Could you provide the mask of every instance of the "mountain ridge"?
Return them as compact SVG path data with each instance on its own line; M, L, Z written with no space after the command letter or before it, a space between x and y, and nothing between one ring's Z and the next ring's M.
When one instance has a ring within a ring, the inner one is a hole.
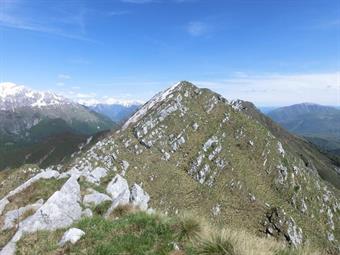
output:
M90 187L103 194L119 194L119 201L127 201L126 193L129 185L122 183L138 183L150 198L149 206L168 215L176 215L185 211L192 211L207 218L212 224L246 230L252 234L276 239L296 247L308 243L331 254L336 254L340 251L339 213L339 190L319 176L320 170L333 172L335 167L331 162L320 159L318 152L305 141L288 133L258 111L251 103L238 100L230 102L218 94L206 89L201 89L188 82L182 82L155 96L130 118L121 129L110 133L71 161L55 167L52 174L68 178L67 185L71 183L78 187L80 196L86 191L94 178L96 183ZM80 198L71 202L78 212L83 200ZM113 200L109 205L108 213L117 206L118 200ZM26 220L40 222L39 212ZM6 179L3 185L11 187L10 179ZM119 183L115 190L111 188L112 183ZM57 210L70 210L61 206ZM14 240L6 246L12 247ZM64 221L65 226L72 224ZM52 218L57 215L47 215Z
M303 185L294 186L294 178L298 178L301 182L305 183L304 177L313 183L305 186L317 191L321 181L318 173L321 167L325 172L332 171L332 178L338 178L330 161L317 161L319 156L313 147L303 140L303 151L299 147L302 141L286 132L280 136L283 141L275 137L264 124L268 122L273 125L272 130L279 133L283 130L254 109L265 121L261 123L259 118L244 111L252 112L250 105L240 100L229 102L221 96L206 89L200 89L187 82L182 82L180 86L175 86L157 95L147 103L126 122L121 130L96 145L77 163L73 167L82 169L91 168L92 163L108 168L114 167L115 171L126 176L128 180L138 180L146 185L145 188L152 197L162 204L152 204L157 208L173 213L185 207L204 211L206 215L211 215L214 211L218 215L225 210L223 218L233 215L234 221L241 225L247 225L247 229L254 229L263 219L258 211L267 210L264 204L273 202L263 201L264 208L258 204L259 208L247 209L257 219L256 223L243 218L236 219L234 209L227 209L225 202L216 202L221 198L217 191L221 189L228 193L237 186L243 192L233 198L233 202L242 208L251 202L254 195L256 201L266 194L280 199L279 208L283 205L288 210L297 218L309 238L316 234L303 222L307 219L303 215L305 199L300 197L304 192L311 204L307 207L318 207L318 202L311 198ZM207 196L199 191L202 184L215 198L209 197L216 203L207 202ZM198 207L197 197L201 198L209 207L205 209ZM255 192L254 187L268 185L267 192L259 191ZM222 176L230 178L227 187L218 180ZM257 157L249 152L255 149L257 144L265 150L256 152ZM286 237L292 242L300 242L298 231L295 237ZM251 180L244 176L237 174L238 170L256 178ZM229 132L223 132L223 125L231 125ZM257 135L249 137L245 133L246 129ZM264 143L267 139L271 149L267 151ZM203 119L201 123L195 122L195 116ZM229 155L230 159L221 158L217 155ZM234 148L229 152L224 150L224 146ZM249 165L257 166L256 171L249 169ZM161 193L165 195L169 201L165 203ZM184 201L194 201L190 207ZM319 236L320 240L327 240L327 234L323 237ZM256 175L262 175L264 180L260 181ZM208 128L208 123L213 124L213 128ZM289 145L293 139L297 144ZM184 195L188 192L196 196ZM234 173L238 178L231 178ZM333 240L332 233L328 239ZM177 181L169 181L173 177ZM254 185L254 181L262 183ZM212 191L217 184L216 191ZM269 153L267 157L263 152ZM325 207L325 202L320 203ZM226 168L230 170L220 170Z
M308 140L316 145L322 150L327 151L331 153L340 149L340 110L334 107L326 106L315 104L299 104L295 105L279 108L266 114L279 124L291 132L304 137Z

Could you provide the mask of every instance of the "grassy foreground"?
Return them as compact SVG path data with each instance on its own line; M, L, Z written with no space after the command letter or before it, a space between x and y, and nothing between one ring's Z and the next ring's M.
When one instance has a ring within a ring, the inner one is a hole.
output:
M39 232L25 236L18 244L17 254L34 255L42 254L46 255L77 254L116 255L141 255L145 254L196 255L212 254L235 255L261 254L284 255L288 254L297 255L304 255L319 254L308 249L292 250L284 247L284 245L273 240L256 237L241 231L234 231L222 229L220 230L213 229L205 224L197 217L186 215L172 218L157 214L149 214L142 212L135 212L124 214L125 211L130 211L123 208L119 208L118 214L123 215L119 218L105 219L97 214L92 218L84 218L73 226L83 230L86 234L74 245L68 244L62 248L57 245L65 230L59 230L52 233L48 232Z

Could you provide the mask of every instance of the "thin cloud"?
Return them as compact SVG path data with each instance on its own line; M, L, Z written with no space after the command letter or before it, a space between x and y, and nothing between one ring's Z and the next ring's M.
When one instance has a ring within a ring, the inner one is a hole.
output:
M67 80L71 79L71 76L67 74L59 74L58 77L58 79Z
M217 91L228 99L237 99L237 98L253 102L257 105L264 106L279 106L301 102L312 102L327 105L340 105L340 71L336 72L330 73L300 74L293 74L289 75L277 74L251 75L241 76L235 76L213 82L205 81L195 81L194 83L202 87L206 87L211 89Z
M86 26L85 19L86 11L82 9L71 13L60 11L61 13L49 13L43 12L47 15L40 18L40 15L33 16L25 13L25 5L22 6L19 1L5 1L1 0L0 27L6 28L23 30L42 33L45 33L72 39L90 42L96 42L96 41L86 37L86 33L85 26ZM78 29L77 33L73 30ZM73 31L70 31L71 27ZM50 24L54 24L53 26Z
M187 32L192 36L199 37L197 36L202 36L208 33L209 28L207 24L203 22L197 21L192 21L194 22L189 22L186 28Z

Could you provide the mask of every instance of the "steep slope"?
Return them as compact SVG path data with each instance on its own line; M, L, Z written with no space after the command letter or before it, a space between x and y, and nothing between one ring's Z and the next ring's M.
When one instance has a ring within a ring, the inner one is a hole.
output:
M268 113L269 117L288 130L294 133L305 137L310 141L318 146L323 150L332 151L340 149L340 110L333 107L324 106L315 104L305 103L304 104L300 104L279 108Z
M295 246L307 243L330 254L338 254L340 234L339 190L319 177L318 171L333 171L334 167L329 161L323 161L317 151L306 142L287 133L259 112L249 103L241 101L229 102L221 96L206 89L200 89L187 82L181 82L154 97L132 116L124 125L122 129L103 138L87 151L77 157L70 163L56 167L56 171L45 173L39 176L57 176L59 181L69 178L62 188L45 203L40 213L47 212L47 218L53 221L41 222L39 211L20 224L21 228L5 247L5 251L10 250L21 237L23 232L30 232L25 228L30 221L40 230L55 230L56 221L64 228L71 225L68 216L65 223L58 218L69 212L70 208L58 203L57 208L61 214L52 214L49 210L52 201L60 197L66 196L65 192L72 183L76 196L65 199L74 209L75 216L73 222L81 218L79 211L79 203L85 208L84 197L90 187L103 194L99 196L113 195L117 198L110 203L108 213L120 201L149 201L149 206L170 215L174 215L187 211L192 211L208 219L214 224L242 230L264 237L271 236ZM16 178L8 177L1 182L3 195L11 192L0 201L0 205L5 204L5 213L18 199L16 193L10 191L17 186L12 182L17 182ZM136 200L131 198L128 183L139 183L146 193L133 191L144 196ZM46 189L45 184L34 190ZM55 187L60 182L49 181ZM42 197L34 196L31 202ZM126 177L126 181L116 174Z
M101 114L110 118L113 122L117 123L121 123L125 122L128 118L136 112L141 105L139 104L134 103L132 104L125 104L127 105L121 104L97 104L89 106L90 109Z
M122 130L98 143L72 165L78 169L85 169L100 165L127 176L128 180L143 183L146 191L152 196L152 206L172 214L185 210L193 210L211 218L214 222L244 228L257 233L265 233L269 235L280 236L295 245L308 240L322 247L338 247L339 231L339 211L338 190L321 179L318 172L334 172L334 166L328 161L324 161L318 152L306 142L288 134L271 122L250 105L241 101L229 102L220 96L206 89L199 89L188 82L183 82L154 97L126 122Z
M47 135L44 140L34 143L21 144L8 146L0 146L0 169L7 169L20 167L21 165L28 164L35 164L42 168L45 168L52 165L62 164L68 161L82 151L88 149L88 147L92 145L104 136L109 131L104 131L91 136L90 136L66 132L64 133L59 132L54 135Z

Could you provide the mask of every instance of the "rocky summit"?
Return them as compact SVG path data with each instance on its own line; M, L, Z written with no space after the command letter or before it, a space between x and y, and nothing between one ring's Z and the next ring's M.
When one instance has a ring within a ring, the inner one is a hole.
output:
M107 219L116 209L128 204L150 213L156 211L174 217L184 212L193 212L216 226L222 226L245 231L255 236L276 240L292 247L299 247L307 244L326 253L333 254L340 252L340 209L338 184L339 176L333 163L304 140L289 134L259 112L251 103L238 100L230 101L207 89L201 89L188 82L181 82L155 96L138 110L119 130L111 133L68 164L55 166L43 171L33 166L27 166L8 172L1 173L0 209L1 213L2 237L0 241L1 255L13 254L25 246L24 239L35 231L62 231L57 244L62 247L68 239L75 247L78 240L89 235L85 229L70 228L79 221L99 212ZM26 216L13 220L13 209ZM174 243L173 248L178 251L182 247ZM87 227L85 223L79 226Z

